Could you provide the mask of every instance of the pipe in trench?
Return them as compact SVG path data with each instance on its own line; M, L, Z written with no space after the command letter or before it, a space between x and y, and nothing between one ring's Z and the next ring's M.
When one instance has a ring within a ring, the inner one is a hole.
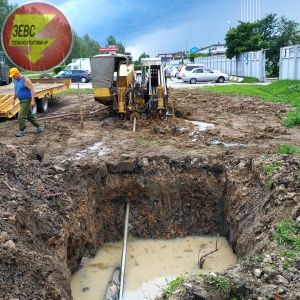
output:
M128 227L129 221L129 204L127 203L126 205L125 222L124 236L122 253L121 268L120 281L120 285L119 300L123 300L124 285L125 273L126 260L127 244Z

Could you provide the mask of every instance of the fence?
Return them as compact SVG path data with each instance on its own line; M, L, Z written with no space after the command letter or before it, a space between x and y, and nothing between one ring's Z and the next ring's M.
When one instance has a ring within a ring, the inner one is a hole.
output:
M172 66L177 65L183 64L182 63L182 59L173 59L168 61L168 65ZM185 64L190 63L190 60L188 59L184 59L183 62Z
M284 80L282 79L300 80L300 45L294 45L292 46L282 47L280 50L279 72L279 79Z
M266 65L265 50L260 51L243 53L231 59L226 58L225 55L218 56L202 57L195 58L195 63L200 63L206 66L211 69L219 70L230 75L256 77L259 81L263 82L266 80L266 76L265 65Z

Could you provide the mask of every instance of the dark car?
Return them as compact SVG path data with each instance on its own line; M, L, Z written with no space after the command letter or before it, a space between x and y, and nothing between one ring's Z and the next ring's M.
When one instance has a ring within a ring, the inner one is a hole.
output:
M11 80L10 81L9 75L9 71L10 67L8 62L5 56L4 52L1 52L0 50L0 85L5 84L9 84Z
M70 71L64 71L60 74L57 75L56 78L71 78L71 81L74 82L80 82L85 83L90 81L91 79L91 74L89 71L83 70L72 70Z

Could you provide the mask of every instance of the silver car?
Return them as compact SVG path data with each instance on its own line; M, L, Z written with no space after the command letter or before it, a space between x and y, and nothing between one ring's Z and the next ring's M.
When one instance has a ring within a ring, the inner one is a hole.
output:
M191 71L186 73L181 79L185 82L189 82L192 84L196 84L197 82L201 82L214 81L219 83L223 83L224 81L228 81L229 77L229 75L221 72L219 71L214 71L209 69L205 67L199 67L201 68L196 68Z

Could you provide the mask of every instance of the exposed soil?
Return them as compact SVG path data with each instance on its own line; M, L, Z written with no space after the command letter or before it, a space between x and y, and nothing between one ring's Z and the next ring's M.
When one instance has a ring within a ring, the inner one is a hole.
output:
M239 257L245 257L269 249L274 225L290 216L297 218L300 213L299 156L274 155L274 148L281 144L300 145L299 128L287 129L281 125L281 115L290 108L280 104L265 103L250 97L222 96L194 90L176 90L172 97L176 114L175 118L138 120L137 132L132 132L132 122L109 118L105 109L85 117L84 128L80 128L80 115L44 120L45 134L35 135L30 124L24 138L16 139L14 135L17 125L16 119L0 123L1 144L0 183L0 299L71 299L70 275L105 242L117 240L122 237L124 207L126 202L131 202L131 232L135 237L167 238L203 234L221 234L227 236ZM276 277L264 281L255 276L253 272L257 265L248 265L233 277L245 286L239 297L265 297L261 287L276 284ZM63 96L56 100L47 116L79 112L78 96ZM294 270L291 279L282 284L282 299L296 299L295 293L300 287L298 270ZM102 107L94 101L92 95L86 95L82 98L84 112L90 112ZM264 171L264 164L279 161L281 166L268 178ZM213 123L215 127L202 132L192 123L185 120ZM175 299L196 299L194 294L188 288ZM277 291L269 297L276 299Z

